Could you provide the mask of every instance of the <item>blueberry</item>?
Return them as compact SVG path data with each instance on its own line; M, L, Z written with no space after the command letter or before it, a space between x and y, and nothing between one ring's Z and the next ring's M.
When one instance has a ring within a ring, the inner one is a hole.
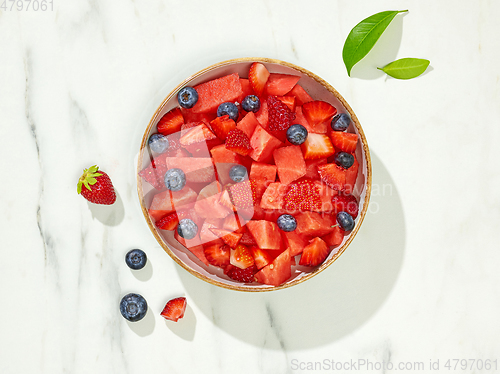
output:
M348 128L351 121L349 114L345 113L341 113L334 116L331 122L331 126L334 131L344 131Z
M177 228L177 231L180 236L185 239L190 240L188 239L193 239L196 235L198 231L198 226L190 219L185 218L179 221Z
M188 109L191 108L197 103L198 99L198 94L196 90L192 87L187 86L183 88L179 91L177 96L179 105L184 108Z
M138 270L143 268L146 265L147 259L146 253L139 249L132 249L127 253L125 257L125 261L128 267L134 270Z
M248 112L257 112L260 108L261 105L258 97L254 95L247 95L242 101L241 105L244 110Z
M306 139L308 135L308 133L307 129L303 126L299 124L294 124L287 129L286 136L289 142L294 145L299 145L305 142Z
M217 116L220 117L225 115L229 115L229 118L235 121L238 119L239 113L238 108L234 103L230 102L225 102L221 104L220 104L217 110Z
M148 140L148 144L150 148L153 152L160 153L164 153L169 147L169 141L167 137L161 134L152 134Z
M350 214L344 211L342 211L338 213L336 217L337 221L341 228L345 231L351 231L354 227L355 223L354 220Z
M342 167L346 169L350 168L354 163L354 157L352 154L344 152L337 152L334 156L334 160L337 165Z
M167 171L164 177L164 181L166 188L172 191L178 191L182 189L185 185L186 183L186 177L184 173L181 169L176 168L172 168Z
M241 182L247 179L248 179L248 175L247 170L244 166L240 165L235 165L233 166L232 166L229 172L229 176L231 180L237 183Z
M288 232L294 231L296 229L297 225L296 219L292 216L288 214L283 214L278 217L277 222L278 227L283 231Z
M124 318L131 322L135 322L141 320L146 314L148 307L146 300L139 294L129 293L122 298L120 304L120 312Z

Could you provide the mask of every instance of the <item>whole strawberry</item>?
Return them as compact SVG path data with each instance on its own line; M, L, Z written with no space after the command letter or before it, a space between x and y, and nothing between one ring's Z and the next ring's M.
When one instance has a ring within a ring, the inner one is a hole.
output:
M116 200L116 194L109 176L104 172L99 170L98 166L94 165L84 171L78 182L77 187L78 194L80 194L89 201L96 204L109 205L113 204Z

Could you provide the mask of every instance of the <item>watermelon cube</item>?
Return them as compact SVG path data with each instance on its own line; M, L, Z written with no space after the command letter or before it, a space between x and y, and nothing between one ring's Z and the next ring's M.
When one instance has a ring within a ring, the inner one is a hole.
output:
M187 182L202 183L207 183L215 180L215 172L213 164L212 159L208 158L186 157L167 157L166 159L167 169L177 168L182 170L185 173Z
M275 165L271 165L257 162L253 162L251 166L249 178L252 179L262 179L268 181L274 182L276 180L277 168Z
M302 253L303 249L308 245L308 239L306 236L299 234L295 230L290 232L282 232L282 236L286 247L290 250L290 255L295 256Z
M339 226L335 226L333 231L325 236L321 237L329 247L336 247L340 245L342 243L344 236L345 231L343 231Z
M224 144L213 147L210 151L217 172L218 180L224 185L233 181L229 177L229 172L232 167L237 164L244 164L243 157L230 150L227 149Z
M355 157L353 165L345 171L345 177L344 192L347 194L352 194L354 190L355 187L358 174L359 164L356 158L357 157Z
M257 113L255 114L258 121L263 128L267 129L268 125L268 112L267 101L261 101L261 107Z
M246 223L248 230L255 240L259 248L262 249L279 250L281 246L281 237L279 229L276 223L264 220L252 220Z
M287 249L274 259L271 263L267 265L258 272L255 275L256 280L261 283L270 285L277 286L281 285L291 277L291 258L289 250Z
M194 107L191 109L193 113L215 113L219 105L225 102L235 102L243 93L242 88L238 74L234 73L229 75L200 84L194 87L198 94L198 100Z
M254 161L261 162L271 161L270 160L275 149L281 146L283 143L275 137L266 131L263 127L257 126L250 140L250 144L253 149L252 150L249 155Z
M253 95L254 93L250 83L249 79L247 79L239 78L242 90L242 93L238 99L239 100L237 101L241 103L245 97L249 95Z
M263 209L274 209L276 210L283 209L284 197L287 191L287 185L277 182L275 183L270 183L263 195L259 206Z
M302 212L296 215L297 227L295 231L299 234L306 236L315 236L320 237L328 234L334 230L332 226L336 225L336 221L331 214L320 214L316 212L312 212L306 211L307 212Z
M183 206L196 201L197 195L195 191L188 187L186 185L182 190L173 192L169 190L164 191L159 193L154 196L152 202L150 206L150 211L156 211L157 216L163 216L170 213L174 212L177 207Z
M296 84L300 80L299 76L271 73L267 81L265 90L267 91L267 95L272 96L270 95L277 96L283 96L287 94Z
M306 103L309 102L313 101L313 99L300 85L296 84L293 88L288 94L296 97L296 104L301 106Z
M248 112L237 124L237 128L241 130L247 135L250 140L252 136L255 129L259 124L259 122L253 112Z
M288 184L302 177L306 174L306 164L300 146L292 145L293 146L284 147L276 149L273 153L275 163L277 167L277 172L281 183Z

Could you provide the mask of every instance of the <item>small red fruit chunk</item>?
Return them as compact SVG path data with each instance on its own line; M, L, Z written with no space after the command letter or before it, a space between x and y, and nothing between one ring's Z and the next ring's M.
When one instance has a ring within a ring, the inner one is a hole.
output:
M306 266L311 266L311 267L319 265L327 258L330 251L326 243L320 238L316 237L310 241L310 244L305 247L302 253L300 260L299 265Z
M277 166L277 172L281 183L288 184L302 177L306 174L306 165L300 146L293 145L286 147L282 147L275 150L273 154L276 166Z
M225 102L235 102L243 93L238 74L234 73L229 75L200 84L194 87L198 94L198 101L191 110L194 113L215 113L219 105Z
M157 124L157 129L159 133L164 135L168 135L172 134L181 130L181 127L184 123L184 119L180 108L175 108L168 112L161 118Z
M284 197L286 193L287 189L287 185L277 182L273 183L270 183L263 195L259 206L263 209L274 209L276 210L283 209L284 201Z
M266 91L267 95L283 96L292 90L292 89L301 78L298 76L283 74L271 73L267 81L266 87Z
M260 124L255 115L253 112L249 112L236 124L237 128L241 130L247 135L249 139L251 138L256 127Z
M234 206L240 209L251 208L255 205L257 199L256 196L255 189L253 186L253 181L248 180L243 182L237 183L229 187L229 193Z
M211 127L216 136L223 141L226 140L228 133L232 130L236 129L236 125L235 121L229 118L229 115L223 115L225 116L218 117L211 121L210 124Z
M104 205L112 205L116 200L116 194L110 178L106 173L99 169L97 165L96 165L84 170L77 184L77 192L83 196L87 200L92 203Z
M250 249L256 265L258 269L261 269L272 261L274 257L267 251L259 248L255 246L254 246L250 248Z
M249 72L249 78L250 84L253 90L259 97L263 92L270 74L266 67L262 63L254 62L251 66Z
M345 231L340 228L339 226L335 226L333 231L325 236L321 237L329 247L336 247L340 245L342 243L344 236Z
M330 104L326 102L322 101L313 101L306 103L302 106L302 110L305 117L313 129L315 133L326 133L328 129L329 122L331 119L337 112L336 108Z
M357 200L353 195L338 194L332 198L333 210L335 214L341 211L344 211L350 214L353 218L357 218L359 208Z
M208 262L212 265L224 268L230 263L230 247L224 244L216 243L210 245L204 246L204 254Z
M304 143L301 145L305 160L311 159L326 158L334 154L335 150L330 139L327 135L321 134L309 133Z
M172 213L165 216L159 220L155 222L155 226L160 229L165 230L174 230L177 226L179 219L177 213Z
M232 129L227 135L225 146L227 149L232 151L242 156L246 156L252 151L252 147L249 139L247 135L241 130L237 129Z
M293 88L288 94L296 97L296 104L300 106L308 102L313 101L313 99L300 85L296 84Z
M221 238L224 242L226 244L232 248L235 248L238 244L242 236L242 234L241 233L237 233L222 229L214 228L209 229L219 238Z
M160 315L166 319L176 322L180 319L183 318L187 304L185 297L180 297L168 301Z
M284 203L283 208L288 211L321 210L322 204L320 194L320 190L316 183L310 180L304 180L289 185L283 199Z
M252 150L249 155L254 161L261 162L266 162L271 160L274 150L284 144L278 139L265 130L262 126L257 126L250 140L250 143Z
M244 246L246 245L238 244L235 249L231 248L230 253L230 264L237 267L241 269L245 269L253 265L254 265L254 259L248 247Z
M335 164L328 164L324 165L318 165L318 172L322 181L330 187L338 191L342 191L346 182L346 177L345 170L341 167Z
M358 137L356 134L337 131L332 131L330 135L331 140L333 145L335 149L343 151L349 153L355 153Z
M296 215L297 225L296 232L301 235L313 237L316 236L320 237L328 234L333 231L333 226L337 224L334 218L331 214L320 214L316 212L303 212Z
M241 269L233 265L229 265L225 268L224 272L228 277L239 282L246 283L250 283L254 282L254 276L257 270L257 268L255 265L248 267L245 269Z
M279 229L276 223L264 220L251 220L246 224L249 231L254 238L259 248L264 249L279 250L281 245L281 237Z
M295 231L289 232L282 232L283 239L286 246L290 251L290 254L292 257L302 253L303 249L308 245L308 241L307 237L299 234Z
M278 286L282 284L291 277L291 258L289 250L287 249L278 256L269 264L263 268L255 274L255 278L258 282L269 285Z
M273 132L278 131L280 132L285 131L292 125L295 118L295 114L291 111L289 107L281 101L275 96L269 96L267 100L268 112L268 130Z

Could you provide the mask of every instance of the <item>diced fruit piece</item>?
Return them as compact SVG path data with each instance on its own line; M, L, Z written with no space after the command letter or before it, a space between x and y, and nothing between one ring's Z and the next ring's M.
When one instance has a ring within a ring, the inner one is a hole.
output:
M230 209L220 203L221 193L202 199L197 200L195 204L194 208L196 212L200 217L207 218L224 218L231 213Z
M250 283L254 282L254 276L257 270L257 269L255 265L248 267L245 269L241 269L232 265L228 265L225 269L224 273L230 278L239 282L246 283Z
M233 204L229 193L228 190L224 190L221 194L219 198L219 203L225 207L232 211L234 211L237 209L236 208Z
M140 171L139 174L145 181L152 185L155 189L160 190L165 188L164 180L164 176L167 170L167 168L164 156L159 156L151 161L151 165Z
M203 222L203 225L202 225L199 233L200 239L203 244L205 243L209 243L220 238L217 235L213 233L212 229L215 229L221 226L222 221L220 219L208 218Z
M269 133L260 126L257 126L250 140L250 143L252 150L249 155L254 161L261 162L269 161L275 149L281 146L283 143L275 137Z
M321 237L333 231L333 226L337 224L335 220L330 214L322 215L316 212L303 212L296 215L297 225L296 232L299 234L312 237L315 236Z
M242 102L245 97L249 95L253 95L254 93L249 80L248 79L240 78L240 82L242 90L242 95L238 98L238 102Z
M335 214L341 211L345 211L350 214L353 218L357 218L359 208L357 200L353 195L338 194L332 198L333 210Z
M269 264L263 268L258 272L255 275L256 280L261 283L276 286L278 286L282 284L291 277L291 259L289 250L287 249L278 256Z
M281 183L278 182L274 183L270 183L263 195L260 203L260 207L264 209L283 209L284 203L284 197L286 193L288 186Z
M187 304L185 297L180 297L168 301L160 315L168 320L176 322L180 319L183 318Z
M281 236L278 227L276 223L263 220L253 220L246 223L249 231L252 235L256 242L258 247L262 249L269 249L276 250L280 249L281 241Z
M322 181L330 187L338 191L342 191L346 182L346 177L344 169L340 167L335 164L328 164L324 165L318 165L318 172Z
M199 251L199 247L201 247L201 243L202 244L200 240L199 235L197 235L192 239L186 239L180 236L177 229L175 230L174 231L174 238L182 245L192 252L196 257L200 258L200 254L196 251ZM203 251L200 252L203 253Z
M327 159L323 158L321 159L306 160L306 173L304 177L310 179L315 180L319 180L320 178L317 167L321 165L325 165L327 163Z
M256 113L255 114L256 118L259 123L263 128L267 129L268 125L268 110L267 101L262 101L260 110Z
M180 142L181 146L187 149L191 153L195 156L208 154L208 149L220 142L214 133L204 124L200 124L188 130L181 135Z
M293 88L288 94L296 97L296 104L300 106L308 102L313 101L313 99L300 85L296 84Z
M295 114L296 118L295 119L294 124L299 124L305 127L309 134L310 133L316 133L312 130L314 130L309 124L305 117L304 116L302 111L302 107L298 106L297 106L295 110Z
M204 199L217 194L222 191L221 187L219 182L215 181L213 181L213 182L208 185L207 185L201 189L198 195L197 200L199 200Z
M306 266L311 266L311 267L319 265L327 258L330 251L326 243L320 238L317 237L311 240L310 244L305 247L302 253L299 265Z
M231 214L227 216L226 216L223 223L223 229L225 229L233 232L236 231L240 230L242 228L242 224L240 223L239 216L238 218L235 214Z
M230 131L236 128L236 124L234 120L230 118L229 119L229 115L223 115L222 117L218 117L211 121L210 125L213 131L218 138L224 141L226 138L229 132Z
M242 244L248 246L256 246L257 244L257 243L251 234L247 232L243 232L245 233L242 233L242 237L240 240L240 244Z
M159 220L155 222L155 226L160 229L165 230L174 230L178 224L179 220L177 213L174 212L165 216Z
M344 192L347 194L352 194L356 185L356 182L358 174L359 164L355 157L353 166L346 170L345 173L346 179L344 187Z
M259 248L255 246L254 246L250 248L250 249L256 265L259 270L268 264L273 261L274 256L273 256L267 251Z
M309 123L316 133L327 133L328 128L331 118L335 115L337 111L335 107L328 103L323 101L316 100L306 103L302 106L302 110L305 117Z
M299 234L295 231L288 232L283 232L282 235L285 245L289 250L291 256L295 256L302 253L303 249L308 245L308 240L306 236Z
M231 248L230 253L230 264L237 267L241 269L245 269L253 265L254 265L254 259L248 247L244 246L246 245L238 244L235 249Z
M319 209L314 209L314 211L323 212L329 212L333 211L332 198L338 194L339 193L335 190L329 187L325 184L319 181L314 181L314 182L318 188L321 202L321 208Z
M306 174L306 164L301 150L299 146L293 145L292 146L284 147L276 149L273 154L276 166L277 166L277 172L281 183L288 184L302 177Z
M186 187L181 190L173 192L168 190L159 193L154 196L152 202L150 206L150 210L155 211L162 211L161 215L165 215L171 213L176 209L180 207L196 201L197 195L195 191L188 187Z
M332 131L330 134L331 141L335 149L343 151L349 153L353 153L355 152L358 139L357 135L352 133L340 132L336 131Z
M211 228L211 230L217 237L222 239L224 242L226 244L232 248L235 248L239 242L242 236L242 234L241 233L237 233L222 229L215 228Z
M230 150L240 155L245 156L249 154L252 150L252 146L248 137L242 130L236 129L232 129L228 134L226 140L225 147Z
M342 211L338 213L337 214L336 219L341 228L345 231L350 231L354 228L355 224L355 222L353 218L349 213Z
M180 108L175 108L165 114L159 121L157 125L157 129L160 134L167 135L180 131L181 127L184 123L184 119Z
M235 184L229 187L229 191L231 199L234 205L239 209L251 208L255 205L256 201L256 196L252 181L247 181Z
M237 124L237 128L244 132L248 137L250 139L252 136L255 129L259 124L258 120L253 112L248 112Z
M216 119L216 114L214 113L193 113L192 109L187 109L181 108L182 116L183 114L184 122L185 124L195 122L202 122L206 124L209 124L215 117Z
M183 171L188 182L201 183L206 183L215 180L215 172L213 164L212 159L208 158L186 157L167 157L166 162L168 169L179 169Z
M344 233L345 233L339 226L335 226L333 231L325 236L321 237L329 247L335 247L339 246L342 242L344 237Z
M262 179L268 181L274 182L276 180L277 168L275 165L271 165L257 162L253 162L251 166L250 173L250 179Z
M292 89L301 78L298 76L282 74L271 73L267 81L266 87L266 91L267 95L283 96L292 90Z
M226 148L225 144L221 144L214 147L210 150L214 164L217 171L218 179L224 185L231 182L229 176L229 172L232 167L237 164L243 164L243 157L240 155Z
M263 92L270 74L266 67L262 63L254 62L251 66L249 72L249 78L250 84L253 90L259 97Z
M210 245L204 247L204 254L208 262L213 265L223 268L230 264L230 248L224 244L217 243Z
M234 73L229 75L200 84L194 87L198 93L199 96L198 101L192 109L193 113L215 113L219 105L225 102L235 102L243 93L238 74Z
M308 160L310 159L327 158L335 153L335 150L330 139L327 135L321 134L309 133L307 138L305 142L301 145L304 156L304 159Z
M268 112L268 130L274 132L278 132L285 131L292 125L295 118L295 114L291 111L289 107L281 101L275 96L269 96L267 100Z
M283 208L288 211L321 210L321 200L319 187L312 181L308 180L304 180L296 183L289 184L286 192L283 198Z
M252 179L252 181L255 193L256 205L260 205L260 202L266 190L271 182L267 180L258 178L260 179Z

